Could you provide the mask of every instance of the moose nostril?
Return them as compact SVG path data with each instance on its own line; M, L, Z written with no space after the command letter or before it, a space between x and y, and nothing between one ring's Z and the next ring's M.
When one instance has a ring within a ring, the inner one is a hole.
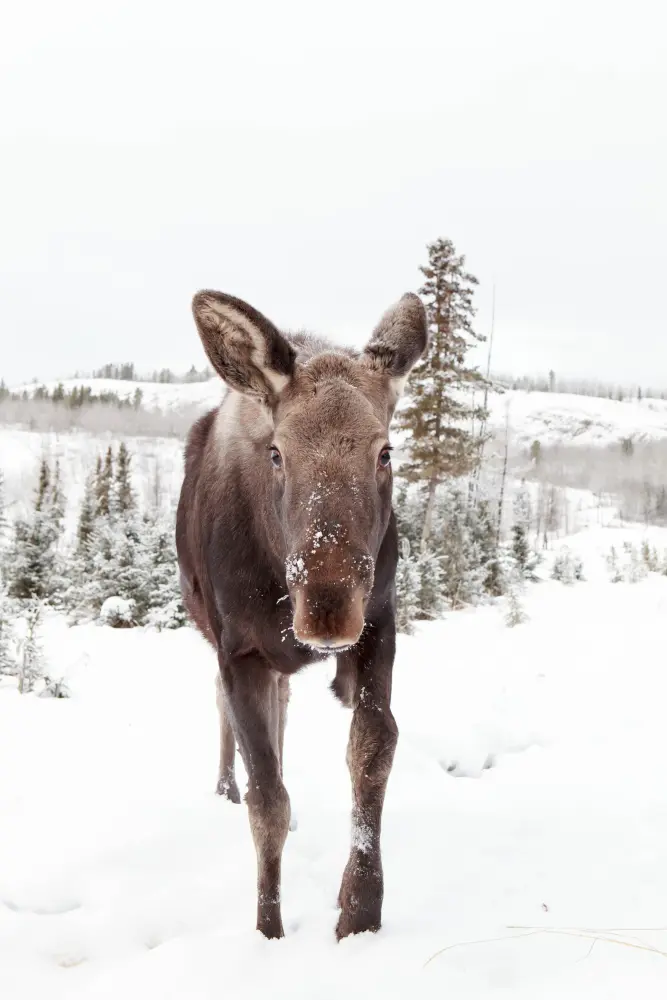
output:
M310 645L325 650L332 650L352 645L358 641L364 625L364 596L361 588L357 588L351 593L346 589L326 587L300 588L294 593L294 608L293 629L297 639Z

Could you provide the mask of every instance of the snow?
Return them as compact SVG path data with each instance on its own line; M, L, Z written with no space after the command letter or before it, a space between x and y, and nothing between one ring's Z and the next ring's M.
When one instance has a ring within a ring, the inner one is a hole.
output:
M582 446L602 447L616 444L625 438L641 441L661 440L667 438L667 400L650 398L619 401L596 397L573 394L511 390L501 394L489 394L489 426L503 434L508 406L510 439L515 445L528 446L538 439L543 447L570 444Z
M605 446L616 443L626 436L639 441L661 440L667 437L667 400L652 398L618 400L577 394L508 390L501 394L491 393L488 398L490 413L489 426L500 433L504 433L507 405L510 413L510 439L515 445L528 446L537 438L544 446L558 444L575 444L583 446ZM74 378L61 381L66 392L80 386L89 387L95 395L107 392L114 392L122 399L132 400L138 388L142 394L142 407L149 410L156 409L164 412L194 409L203 412L219 404L224 390L221 380L217 376L205 382L175 384L88 378ZM17 386L13 391L32 393L38 384L52 392L59 383L55 381ZM395 439L400 442L400 434L394 434ZM405 396L402 406L408 402Z
M135 604L134 600L127 600L117 596L108 597L103 603L99 615L100 621L113 626L117 623L132 623L134 614Z
M90 388L94 394L113 393L123 400L133 400L137 388L142 392L141 406L147 409L158 409L164 412L192 407L201 408L202 412L217 405L221 401L224 391L223 385L218 376L202 382L184 383L163 383L109 379L85 378L74 378L26 384L13 388L13 392L21 393L26 391L31 395L38 386L44 386L51 394L58 385L62 385L66 393L78 387Z
M246 811L213 795L218 754L213 654L194 631L114 630L92 624L68 629L57 615L45 623L48 673L66 678L72 697L63 701L18 695L9 678L0 687L0 994L10 1000L98 998L323 998L492 998L500 989L508 999L664 997L666 988L667 810L664 641L667 577L651 574L637 584L610 583L603 557L611 545L644 538L638 529L597 527L567 539L571 550L583 559L586 581L568 587L548 579L528 587L521 599L529 621L510 630L504 626L506 602L450 614L444 621L421 624L413 637L399 637L393 699L400 735L383 821L384 923L382 931L335 944L335 901L350 841L350 790L344 755L350 716L328 693L332 662L310 668L293 680L285 750L285 776L300 827L286 841L283 870L284 941L267 942L255 930L255 859ZM667 546L667 531L655 528L647 537L662 552Z

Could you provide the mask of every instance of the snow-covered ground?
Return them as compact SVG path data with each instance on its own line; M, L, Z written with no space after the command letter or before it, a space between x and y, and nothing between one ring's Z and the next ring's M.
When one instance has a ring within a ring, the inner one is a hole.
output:
M350 793L344 758L349 716L326 689L333 665L312 668L294 679L286 745L286 780L299 823L285 845L283 888L284 941L267 942L254 931L254 853L245 810L214 796L217 745L213 655L191 629L165 633L49 623L46 649L51 676L66 675L73 698L57 701L18 695L6 681L0 691L0 994L10 1000L98 998L319 998L492 997L500 991L509 998L662 998L667 990L667 727L664 722L667 681L662 654L667 608L667 577L653 574L638 584L609 583L603 558L610 545L643 538L641 531L598 527L575 536L570 545L582 554L587 581L568 588L549 579L529 587L523 600L530 621L511 630L504 625L504 604L458 612L399 640L393 703L401 734L385 808L383 843L386 891L382 932L335 944L335 901L348 847ZM654 529L649 537L661 552L667 545L667 532Z

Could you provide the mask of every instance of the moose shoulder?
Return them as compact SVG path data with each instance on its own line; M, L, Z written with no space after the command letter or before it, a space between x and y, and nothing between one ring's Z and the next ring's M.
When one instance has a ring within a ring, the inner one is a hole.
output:
M392 479L388 425L411 368L424 352L428 337L424 308L418 296L406 294L381 320L363 351L355 353L303 335L284 335L260 313L241 300L213 291L202 291L193 298L194 317L207 357L230 389L220 407L197 421L189 435L177 522L177 545L184 601L193 620L218 653L219 671L217 698L221 722L220 793L237 803L240 799L233 768L237 744L249 778L246 799L257 856L257 927L268 937L283 936L280 903L281 856L290 821L289 798L283 782L282 749L290 674L316 659L336 654L338 671L332 689L353 712L347 758L353 789L353 843L340 890L337 936L380 928L383 889L380 844L381 810L398 734L390 708L391 676L395 647L394 596L397 544L391 501Z

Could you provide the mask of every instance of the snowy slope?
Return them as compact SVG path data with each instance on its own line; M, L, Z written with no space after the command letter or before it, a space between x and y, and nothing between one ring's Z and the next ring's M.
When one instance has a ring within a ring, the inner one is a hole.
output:
M68 630L55 619L46 645L52 674L66 673L74 695L68 702L20 698L6 683L0 689L0 994L10 1000L99 998L164 1000L274 997L307 1000L440 998L586 998L662 1000L666 989L667 809L665 699L667 684L660 650L667 607L667 578L654 575L636 585L608 583L601 554L636 533L597 528L571 542L583 552L588 580L571 588L549 581L530 587L524 602L530 622L509 631L503 624L503 604L450 615L399 641L393 704L401 734L386 803L383 838L386 890L383 931L335 944L335 896L348 850L350 794L344 756L349 717L326 690L333 666L313 667L293 681L286 745L286 781L300 825L288 838L284 858L283 909L287 939L268 943L254 931L254 854L245 810L213 796L217 755L213 656L194 633L119 632L88 626ZM664 549L667 534L655 529L651 541Z
M79 378L42 382L22 385L11 390L19 393L25 390L31 395L38 385L44 385L50 393L61 383L66 392L79 387L89 387L94 394L114 393L122 399L132 400L138 388L142 394L142 405L148 409L156 408L164 411L188 408L194 406L204 410L218 404L224 391L221 380L216 377L205 382L165 384L161 383L107 379Z
M618 401L581 395L511 390L500 395L494 394L489 397L490 426L498 432L504 431L506 416L509 412L510 440L519 445L528 446L536 439L544 446L559 445L606 446L620 442L622 438L630 437L637 441L649 441L667 438L667 401L656 399Z
M632 437L636 440L655 440L667 438L667 400L653 399L620 401L572 394L510 390L502 394L491 394L489 398L490 424L494 430L504 431L506 412L509 404L510 439L522 447L537 439L544 445L567 444L602 446L617 443L624 437ZM203 411L217 404L221 400L223 390L221 381L217 377L203 383L171 384L95 379L70 379L63 382L66 391L80 385L89 386L94 393L115 392L122 398L132 399L137 389L142 391L142 405L149 410L155 408L165 411L192 409ZM16 391L33 391L36 385L20 386ZM44 383L51 392L58 382Z

